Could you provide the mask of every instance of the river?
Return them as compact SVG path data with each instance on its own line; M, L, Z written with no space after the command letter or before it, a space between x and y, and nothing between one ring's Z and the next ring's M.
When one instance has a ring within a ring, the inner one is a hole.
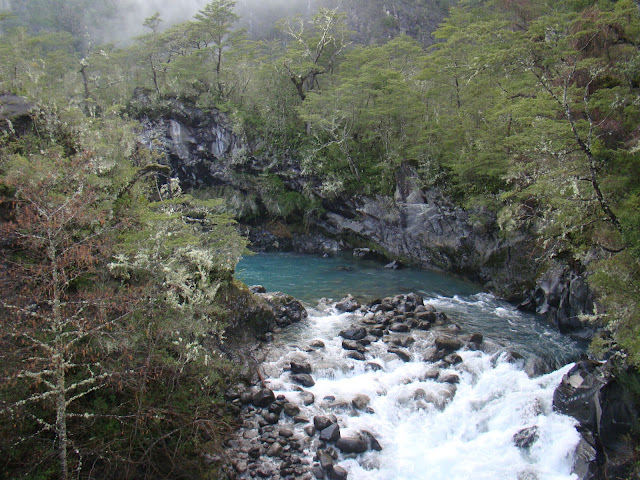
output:
M347 256L329 257L278 253L245 257L238 266L237 276L250 285L261 284L269 291L283 291L301 300L308 308L309 318L277 333L267 352L263 368L269 388L299 407L305 417L335 415L343 437L357 437L363 432L371 433L383 448L356 454L331 450L338 466L348 473L348 479L409 480L503 479L526 480L567 480L577 478L572 472L574 450L580 438L573 419L552 411L553 392L563 376L584 351L585 347L563 336L539 318L521 311L481 290L478 286L447 275L416 269L390 270L375 262L359 260ZM412 292L417 294L450 319L440 332L411 330L410 341L403 344L407 359L391 353L384 339L372 342L366 349L365 361L349 358L338 333L356 323L366 321L362 312L348 313L336 311L334 302L350 293L362 302ZM458 359L453 363L424 359L433 348L434 336L454 331L457 338L480 332L485 337L481 348L463 348L457 351ZM302 453L310 467L316 465L317 476L322 473L314 459L319 448L327 447L303 432L304 423L296 423L282 413L281 424L290 426L303 445ZM310 363L315 384L303 390L294 382L288 369L291 361ZM352 406L355 397L366 398L366 409ZM305 391L313 394L314 402L305 406ZM441 380L453 374L455 383ZM270 457L262 455L260 461L270 463ZM315 343L323 348L308 348Z

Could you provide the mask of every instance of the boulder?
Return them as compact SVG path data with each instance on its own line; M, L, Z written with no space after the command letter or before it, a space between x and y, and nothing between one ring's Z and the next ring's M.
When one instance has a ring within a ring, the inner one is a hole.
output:
M294 374L310 374L312 371L311 365L308 362L292 360L290 363L290 371Z
M435 345L438 350L443 350L447 352L454 352L462 347L462 343L459 339L449 336L440 335L435 338Z
M389 328L390 331L395 332L401 333L409 331L409 326L403 323L397 322L392 324Z
M278 442L274 442L267 450L266 454L271 457L281 457L283 453L283 449L282 445Z
M333 423L320 431L319 439L326 442L331 443L335 443L340 437L340 429L337 423Z
M334 467L334 461L330 454L323 450L319 450L317 453L318 460L323 470L328 471L332 470Z
M335 308L340 311L345 312L353 312L361 307L361 305L352 295L348 295L344 298L335 304Z
M397 355L402 361L406 362L410 362L411 360L411 355L406 351L399 348L395 348L391 347L386 350L390 353Z
M329 479L332 480L346 480L348 477L348 472L343 468L339 466L334 466L334 468L328 472Z
M539 428L535 426L520 429L513 437L514 444L519 448L524 449L529 449L538 438L538 434Z
M320 416L315 416L313 421L315 428L319 431L321 431L325 429L331 425L335 423L330 417L322 415L318 415Z
M367 336L367 330L363 327L351 327L351 328L344 330L339 333L339 336L347 340L351 340L355 341L363 339Z
M254 406L261 408L267 407L276 400L275 396L272 390L267 388L263 388L254 394L252 398L252 402Z
M363 354L366 352L366 348L360 344L353 340L344 340L342 343L342 348L346 350L351 350L359 352Z
M299 395L303 405L308 406L314 403L315 402L315 398L313 394L312 393L307 391L302 391Z
M382 447L378 441L374 436L374 435L367 431L362 431L361 433L360 431L360 436L367 442L369 450L380 451L382 450Z
M365 365L365 370L377 371L382 370L383 367L377 363L373 362L367 362Z
M554 409L560 412L573 417L579 422L583 440L578 454L582 456L582 470L587 473L581 479L595 478L590 476L594 471L601 472L608 471L612 476L616 470L616 474L624 478L626 468L632 468L631 462L627 454L628 442L625 437L639 426L639 407L628 390L620 382L614 374L615 368L611 363L603 363L591 361L583 361L575 365L564 377L554 393L553 402ZM618 370L618 375L636 376L636 372L625 372ZM573 470L578 473L577 463Z
M358 394L352 399L351 403L354 408L358 410L363 410L369 405L370 401L370 397L364 394Z
M283 409L286 415L291 416L289 417L294 417L300 413L300 409L297 405L288 402L284 404Z
M267 292L265 287L261 285L255 285L250 287L249 286L250 291L254 294L260 294L265 293Z
M366 359L365 355L357 351L348 351L346 355L344 355L348 358L350 358L358 361L362 361L366 360Z
M355 453L357 454L366 452L368 449L368 442L359 435L354 437L340 437L335 443L337 448L343 453L349 454L350 453Z
M315 385L315 382L311 376L312 375L304 374L292 374L290 377L292 381L306 387L311 387Z
M273 313L275 318L276 325L280 327L284 327L300 321L308 316L308 313L302 304L292 296L279 292L272 293L256 294L266 301L267 304Z

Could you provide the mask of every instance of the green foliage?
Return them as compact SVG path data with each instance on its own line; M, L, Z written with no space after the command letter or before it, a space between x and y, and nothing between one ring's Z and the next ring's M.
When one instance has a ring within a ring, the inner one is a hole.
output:
M0 260L12 268L3 270L2 313L2 379L0 391L0 430L4 455L0 468L3 477L66 478L68 472L58 462L64 444L69 469L83 473L86 466L106 477L187 478L204 476L201 452L218 452L229 421L220 400L235 372L211 345L221 341L225 324L218 289L230 280L245 242L239 237L220 200L205 200L183 195L174 179L158 189L149 179L162 170L137 142L133 123L111 114L88 120L79 109L51 105L34 108L32 132L22 137L9 136L0 149L1 232L7 240L0 248ZM61 417L49 388L57 378L66 379L66 408ZM69 369L61 372L43 362L58 345L64 345L63 359ZM27 342L47 346L37 363L24 362L23 355L34 355ZM70 436L61 435L62 417ZM48 237L53 246L39 247ZM48 229L49 235L38 233L37 229ZM173 464L165 461L170 450ZM25 367L35 371L23 375ZM35 452L40 461L31 461Z

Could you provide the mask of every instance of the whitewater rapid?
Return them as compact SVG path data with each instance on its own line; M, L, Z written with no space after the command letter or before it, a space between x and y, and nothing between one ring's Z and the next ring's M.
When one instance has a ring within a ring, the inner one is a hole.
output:
M339 313L329 305L311 311L309 319L279 337L273 345L263 366L269 388L299 406L302 414L311 419L318 415L335 414L343 437L365 431L371 433L382 446L381 452L370 450L362 454L339 454L336 464L348 470L349 479L358 480L497 480L574 480L578 477L572 473L574 454L579 438L574 419L554 412L552 406L553 392L572 365L568 364L548 374L531 378L524 370L526 358L518 359L499 343L485 342L486 348L475 350L464 348L458 351L461 363L445 366L424 360L438 332L410 332L415 342L406 347L410 360L404 361L388 351L386 344L381 340L368 345L366 362L347 358L338 332L363 318L361 314ZM497 316L507 317L517 327L517 310L491 304L492 297L483 296L474 299L443 298L434 302L438 308L457 304L459 309L492 308ZM315 385L304 389L315 397L315 403L305 406L299 386L292 382L287 367L291 361L306 360L312 365ZM366 395L370 401L365 411L352 408L352 401L356 395ZM315 340L320 340L325 347L313 349L307 346ZM457 376L457 383L440 381L448 375ZM313 462L313 448L308 448L308 461ZM291 421L291 428L303 429Z

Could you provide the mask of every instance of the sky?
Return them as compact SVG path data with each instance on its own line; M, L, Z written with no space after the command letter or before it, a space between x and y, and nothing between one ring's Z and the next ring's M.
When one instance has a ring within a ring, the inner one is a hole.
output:
M116 41L142 34L146 31L142 26L143 20L158 11L163 21L163 27L191 19L194 15L206 5L211 0L117 0L121 7L122 16L118 21L118 27L114 30L112 41ZM277 12L279 18L297 13L307 13L312 9L314 0L236 0L236 9L241 18L241 23L245 25L251 21L259 21L260 18L269 17Z

